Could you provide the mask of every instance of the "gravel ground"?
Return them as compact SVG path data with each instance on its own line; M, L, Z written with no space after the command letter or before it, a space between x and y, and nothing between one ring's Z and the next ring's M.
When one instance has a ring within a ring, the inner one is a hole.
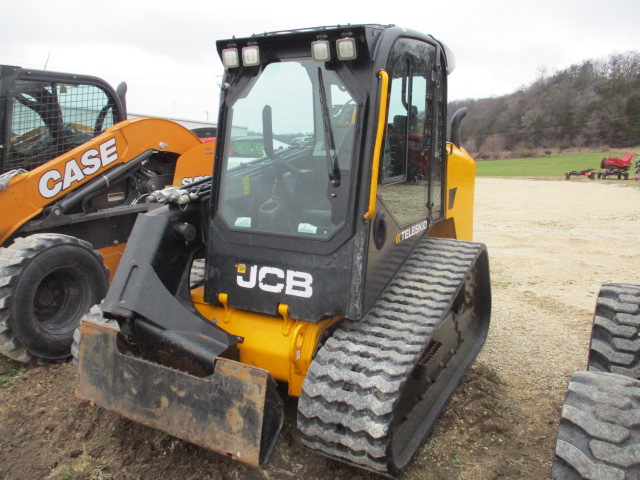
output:
M638 242L638 224L640 220L640 187L634 183L580 179L553 181L479 178L476 186L475 239L487 244L491 261L493 297L492 324L486 346L438 423L433 434L403 477L410 480L488 479L548 479L559 413L571 372L585 368L592 316L599 285L606 282L640 282L640 246ZM75 370L71 364L22 366L0 358L0 393L0 479L181 479L372 479L378 477L311 453L300 446L295 435L295 401L287 402L284 428L270 464L263 470L254 470L74 399Z
M585 368L590 328L596 296L602 283L611 282L640 283L640 187L634 183L580 180L562 181L541 181L483 178L478 180L476 194L475 239L487 244L491 261L493 296L493 322L488 342L481 358L507 377L507 382L524 399L534 399L548 391L564 387L571 372Z

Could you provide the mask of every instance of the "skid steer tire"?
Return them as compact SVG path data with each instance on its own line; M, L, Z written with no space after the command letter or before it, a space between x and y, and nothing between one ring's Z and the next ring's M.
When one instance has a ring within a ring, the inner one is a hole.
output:
M640 424L637 420L640 410L640 381L616 374L596 372L576 372L570 382L562 412L556 444L556 452L552 467L551 480L628 480L640 478Z
M100 254L94 250L89 243L66 235L47 233L16 239L11 246L0 249L0 353L16 361L28 362L34 357L46 360L56 360L69 358L74 332L82 316L105 296L108 286L108 270L104 265Z
M601 288L596 305L592 330L588 364L588 371L610 372L628 376L640 380L640 286L632 284L605 284Z

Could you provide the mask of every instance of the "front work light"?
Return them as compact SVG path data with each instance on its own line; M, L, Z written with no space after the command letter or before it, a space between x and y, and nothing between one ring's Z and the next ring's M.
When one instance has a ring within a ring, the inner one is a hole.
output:
M330 51L329 42L326 40L318 40L311 43L312 51L312 55L314 60L320 62L326 62L330 60Z
M243 65L247 67L260 65L260 57L259 50L258 46L246 46L248 47L243 47L242 52L242 57Z
M356 57L356 46L354 38L343 38L336 41L337 56L339 60L354 60Z
M237 48L228 48L222 50L222 58L223 64L225 68L235 68L239 67L239 57Z

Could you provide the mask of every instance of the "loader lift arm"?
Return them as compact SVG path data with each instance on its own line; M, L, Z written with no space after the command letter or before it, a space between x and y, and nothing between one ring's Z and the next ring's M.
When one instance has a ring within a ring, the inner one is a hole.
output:
M120 267L102 307L106 318L117 319L120 328L116 329L83 322L80 328L82 339L79 361L80 374L76 397L91 400L138 422L167 431L181 438L256 466L264 465L273 449L283 422L282 402L269 372L229 360L237 358L236 344L243 339L227 333L197 313L189 298L189 271L193 259L203 247L201 212L193 205L184 209L173 206L165 206L141 215L132 232ZM118 351L117 345L135 349L135 356ZM121 335L137 342L116 340Z
M189 293L189 272L194 257L203 251L203 235L201 224L201 212L192 205L185 209L169 206L161 207L139 217L129 238L128 246L121 262L123 267L118 269L110 290L103 304L105 317L119 319L124 335L133 335L138 339L137 347L145 358L162 363L179 356L182 368L195 375L206 376L212 373L215 359L233 347L240 339L223 331L212 322L200 316L192 305Z

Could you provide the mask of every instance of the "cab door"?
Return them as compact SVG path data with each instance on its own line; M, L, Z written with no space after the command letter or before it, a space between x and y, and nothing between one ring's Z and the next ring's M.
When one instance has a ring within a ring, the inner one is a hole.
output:
M386 70L389 76L387 123L379 166L376 213L371 224L367 269L367 287L365 291L365 308L374 301L404 261L421 237L439 220L444 217L443 200L445 158L446 118L444 61L438 44L409 38L399 38L391 49Z
M436 46L418 40L401 38L394 45L388 64L390 83L387 126L380 170L378 196L400 230L426 220L429 227L443 216L442 194L444 173L445 103L445 91L443 70L439 50Z

